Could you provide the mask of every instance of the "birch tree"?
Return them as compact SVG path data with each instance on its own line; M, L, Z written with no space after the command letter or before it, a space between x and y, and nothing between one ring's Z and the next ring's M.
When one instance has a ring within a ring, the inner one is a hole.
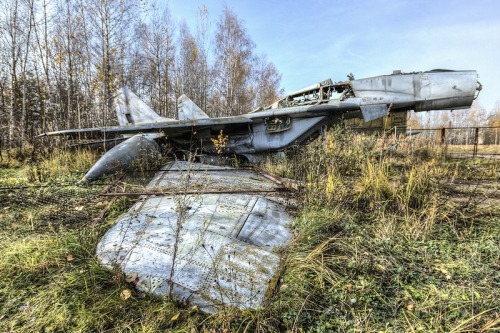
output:
M129 40L131 34L131 30L134 25L136 4L135 0L91 0L84 5L87 9L87 20L90 24L92 31L92 39L93 64L95 68L94 88L98 89L99 104L95 106L102 111L100 126L105 126L115 122L114 114L111 111L114 97L114 93L124 80L124 73L126 57L128 52Z
M153 8L149 21L144 27L141 45L144 51L142 64L144 64L144 81L152 108L162 116L171 117L175 117L175 97L173 93L174 62L175 54L174 38L175 28L169 9L166 5L163 9Z
M17 87L18 79L17 74L20 55L19 40L19 18L18 14L19 6L19 0L14 0L12 1L7 1L4 5L5 14L3 23L4 51L6 63L8 64L10 80L7 95L9 100L8 113L8 135L7 139L9 148L12 148L14 139L15 121L14 117L17 111Z
M268 62L265 56L263 56L257 60L254 66L255 76L254 84L255 98L253 107L264 107L270 105L279 99L284 92L283 88L280 87L281 79L281 75L272 62Z
M253 99L251 85L251 73L254 60L253 52L255 45L248 35L245 29L234 12L225 8L217 24L215 39L215 61L213 69L215 83L212 101L215 110L218 110L217 116L221 116L238 115L247 112L251 109Z

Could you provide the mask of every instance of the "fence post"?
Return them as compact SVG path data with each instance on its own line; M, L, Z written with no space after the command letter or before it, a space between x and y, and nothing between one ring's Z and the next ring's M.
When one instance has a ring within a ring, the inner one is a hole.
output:
M479 130L478 126L477 128L476 126L475 131L474 144L473 157L475 157L477 156L478 148L478 140L479 134L478 136Z

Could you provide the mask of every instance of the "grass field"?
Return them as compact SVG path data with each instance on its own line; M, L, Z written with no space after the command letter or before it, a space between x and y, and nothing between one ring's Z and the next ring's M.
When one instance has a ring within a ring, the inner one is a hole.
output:
M303 186L295 194L300 206L292 227L296 236L283 255L284 271L277 290L261 309L249 311L225 310L213 315L202 314L192 305L179 304L167 298L143 297L135 292L119 271L107 271L99 266L94 256L96 243L118 216L130 207L133 198L110 199L99 195L111 180L105 180L96 185L86 187L73 185L97 157L89 152L58 152L30 164L15 153L1 159L0 174L0 332L230 332L234 331L261 332L490 332L500 331L500 164L497 160L470 159L450 160L439 151L419 150L409 156L404 150L384 154L382 140L334 129L325 140L290 152L287 161L269 161L261 166L280 175L299 180ZM136 177L124 181L142 181Z

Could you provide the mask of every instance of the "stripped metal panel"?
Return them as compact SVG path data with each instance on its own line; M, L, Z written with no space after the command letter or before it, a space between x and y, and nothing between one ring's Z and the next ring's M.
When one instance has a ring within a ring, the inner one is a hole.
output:
M206 312L215 312L223 305L245 309L258 307L264 299L267 290L271 287L280 266L280 255L272 251L288 243L291 238L289 227L292 218L287 212L279 191L262 194L248 192L278 189L283 186L252 170L236 170L231 168L179 162L175 162L156 174L147 187L147 191L161 192L166 191L180 193L175 195L142 196L127 213L121 216L115 225L103 237L97 247L97 255L101 263L108 267L119 266L125 274L133 276L137 290L156 295L174 295L180 300L196 304ZM239 194L213 193L214 190L243 191ZM202 194L182 194L183 190L189 191L196 187ZM203 190L212 193L203 195Z

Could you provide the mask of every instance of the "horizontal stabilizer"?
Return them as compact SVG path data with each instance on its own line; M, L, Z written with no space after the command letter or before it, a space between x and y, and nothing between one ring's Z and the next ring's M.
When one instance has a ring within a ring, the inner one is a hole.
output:
M211 118L206 114L190 99L185 95L181 95L178 100L178 120L193 120Z

